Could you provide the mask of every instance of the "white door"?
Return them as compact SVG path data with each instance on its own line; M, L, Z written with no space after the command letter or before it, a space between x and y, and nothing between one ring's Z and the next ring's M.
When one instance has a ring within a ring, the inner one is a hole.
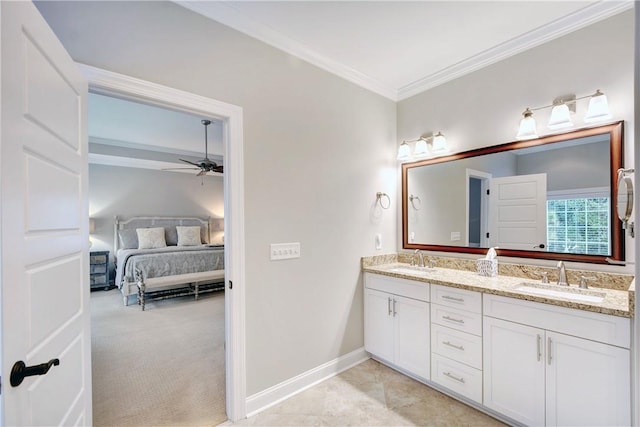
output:
M631 421L630 396L630 350L547 331L547 356L546 379L547 386L546 403L546 426L629 426Z
M371 289L365 289L365 349L372 354L388 361L393 362L393 319L392 314L393 306L392 295Z
M2 424L7 425L90 425L92 421L91 397L90 330L88 270L88 227L86 107L87 84L71 59L31 2L0 2L1 59L0 176L1 200L1 304ZM9 377L16 362L23 361L27 366L43 364L56 359L60 362L58 366L52 366L46 375L25 377L19 386L11 386Z
M393 296L393 306L395 346L395 364L425 379L430 379L430 322L429 303L399 296Z
M501 320L485 316L483 320L483 375L484 405L517 421L529 426L540 426L545 425L545 381L544 330Z
M491 179L490 198L490 246L496 246L506 249L531 250L546 251L546 201L547 195L546 174L532 174Z

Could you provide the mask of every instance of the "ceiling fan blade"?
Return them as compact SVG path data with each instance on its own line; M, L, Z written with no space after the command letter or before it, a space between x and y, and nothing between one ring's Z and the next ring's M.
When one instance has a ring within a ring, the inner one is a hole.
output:
M196 167L184 167L180 168L162 168L161 170L165 171L178 170L199 170L202 168Z
M221 165L217 166L213 168L212 169L213 172L223 173L223 167L224 166Z
M198 167L199 169L200 167L200 165L196 163L186 160L182 159L179 159L179 160L184 162Z

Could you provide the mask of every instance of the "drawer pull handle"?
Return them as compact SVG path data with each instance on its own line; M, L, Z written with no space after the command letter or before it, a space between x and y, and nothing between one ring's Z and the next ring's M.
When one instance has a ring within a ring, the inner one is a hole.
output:
M552 359L552 340L549 336L548 339L548 350L547 348L548 356L548 364L551 365Z
M537 337L537 360L540 361L542 356L542 352L541 347L542 339L541 335L538 334Z
M388 315L390 316L392 314L391 303L391 299L392 298L388 297Z
M463 319L456 319L451 317L447 315L448 316L443 316L443 319L455 322L460 324L464 324L465 323Z
M464 303L464 299L463 298L453 297L448 295L444 295L440 298L444 299L461 303Z
M463 346L461 345L457 345L453 344L448 341L443 341L442 344L446 345L453 348L463 351L465 350Z
M465 383L465 382L464 378L458 377L454 375L449 372L445 372L442 374L450 378L463 384Z
M397 302L394 298L393 300L393 317L396 317L397 313L396 308L396 304Z

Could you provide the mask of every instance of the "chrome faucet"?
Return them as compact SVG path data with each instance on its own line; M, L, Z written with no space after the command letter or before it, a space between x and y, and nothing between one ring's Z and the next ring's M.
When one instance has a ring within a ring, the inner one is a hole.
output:
M417 248L414 252L417 258L417 265L420 267L425 267L424 258L423 253L418 249Z
M566 269L563 261L559 261L557 265L558 269L558 279L557 284L563 286L569 286L566 275Z

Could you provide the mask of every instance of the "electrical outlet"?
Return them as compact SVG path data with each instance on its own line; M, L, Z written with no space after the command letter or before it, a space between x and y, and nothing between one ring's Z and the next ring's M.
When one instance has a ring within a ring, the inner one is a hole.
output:
M379 233L378 232L375 236L375 249L377 250L381 250L382 248L382 235Z
M461 238L461 233L459 232L451 232L451 233L450 237L451 241L459 241Z
M300 258L301 247L299 242L293 243L286 243L270 244L270 260L280 260L296 258Z

